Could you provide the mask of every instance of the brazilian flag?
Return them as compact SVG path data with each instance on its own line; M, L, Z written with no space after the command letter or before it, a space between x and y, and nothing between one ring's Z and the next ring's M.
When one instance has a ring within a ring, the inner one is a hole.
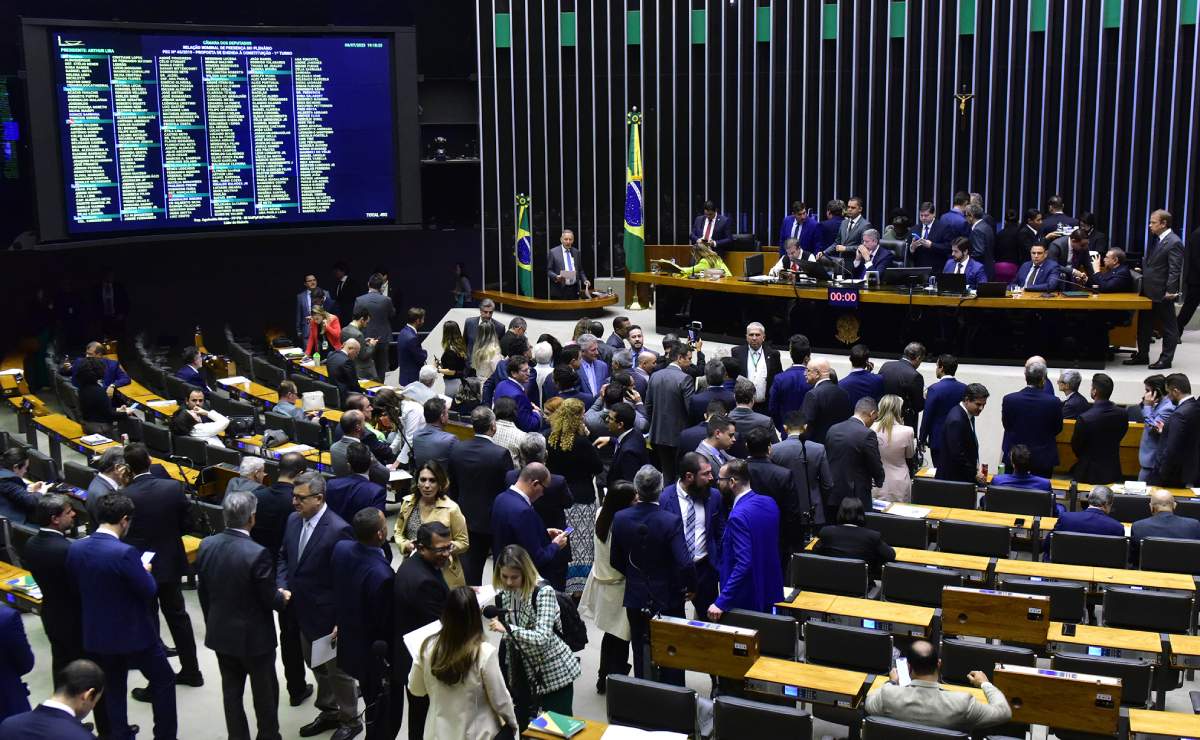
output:
M642 154L640 136L641 113L635 108L626 116L629 127L626 173L626 197L624 215L624 241L626 272L645 272L644 211L642 161Z
M527 296L533 296L532 266L532 244L529 209L531 201L529 197L520 193L516 198L517 214L516 250L518 268L519 294Z

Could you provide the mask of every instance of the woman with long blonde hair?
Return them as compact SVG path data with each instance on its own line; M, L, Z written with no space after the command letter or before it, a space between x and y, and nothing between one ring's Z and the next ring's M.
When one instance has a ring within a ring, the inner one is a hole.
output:
M704 244L692 244L691 254L694 265L680 270L681 274L690 275L712 269L719 269L723 271L725 277L732 277L732 272L720 256L713 250Z
M477 377L487 378L494 372L496 364L501 358L499 339L491 322L481 322L478 328L475 342L471 356L471 366L475 371Z
M551 429L547 442L548 453L547 462L550 468L564 477L575 503L566 510L566 523L576 529L571 539L571 560L568 566L567 593L582 593L594 561L593 536L596 506L596 493L594 479L603 467L597 451L591 442L584 420L584 406L580 400L567 397L550 417Z
M878 402L878 419L871 428L876 433L885 474L885 480L882 487L873 489L872 493L873 497L891 501L910 501L911 480L908 461L916 454L915 429L902 423L903 400L898 395L886 394Z

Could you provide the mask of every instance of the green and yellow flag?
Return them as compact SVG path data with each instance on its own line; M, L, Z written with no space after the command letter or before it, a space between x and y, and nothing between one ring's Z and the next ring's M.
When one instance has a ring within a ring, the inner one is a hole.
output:
M626 116L629 127L626 173L626 198L624 216L624 241L626 272L645 272L644 210L642 162L642 154L640 136L641 113L635 108Z
M522 193L516 197L517 213L516 249L518 272L519 294L527 296L533 296L532 266L532 242L529 211L532 199Z

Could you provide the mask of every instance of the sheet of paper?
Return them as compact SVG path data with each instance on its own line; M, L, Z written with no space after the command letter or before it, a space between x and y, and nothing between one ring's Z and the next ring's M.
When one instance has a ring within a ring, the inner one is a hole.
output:
M80 438L80 441L89 446L96 446L112 442L113 440L101 434L92 434L90 435L86 435Z
M929 508L897 503L888 508L887 513L910 518L925 518L930 512Z
M496 595L496 589L490 585L485 585L475 588L478 602L481 608L487 605L494 603Z
M337 648L333 633L313 641L311 652L311 667L315 668L337 657Z
M278 350L281 355L287 358L304 356L304 352L301 348L295 347L286 347Z
M896 659L896 668L898 681L898 685L902 687L909 685L911 682L911 677L908 664L906 658L901 657Z
M158 400L152 400L144 402L146 405L154 408L162 408L170 406L175 406L178 404L174 401L169 399L160 399Z
M403 641L411 656L415 656L419 655L421 646L426 638L440 632L441 626L440 620L436 620L428 624L412 631L403 636Z
M224 385L247 385L251 382L248 378L238 375L240 376L233 376L226 378L218 379L218 382Z
M389 476L389 482L400 482L410 480L412 478L411 474L404 470L400 469L390 471Z
M635 728L617 725L609 725L600 740L687 740L687 734L662 731L647 731Z
M14 376L23 374L23 370L20 368L7 368L9 369L0 370L0 375L9 375Z
M151 563L154 558L156 554L154 551L144 551L141 556L141 561L143 565L147 565Z

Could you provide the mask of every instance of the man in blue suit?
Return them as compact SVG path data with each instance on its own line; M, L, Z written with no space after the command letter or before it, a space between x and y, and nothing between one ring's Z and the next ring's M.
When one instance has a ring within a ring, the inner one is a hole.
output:
M968 228L969 251L971 259L983 266L987 281L990 280L994 272L995 233L993 228L987 221L982 206L974 203L969 203L964 208L963 212Z
M1087 283L1102 293L1134 292L1134 282L1129 267L1125 263L1126 256L1124 251L1114 247L1107 251L1102 261L1101 270L1092 274Z
M326 486L324 477L316 471L306 471L294 479L293 505L296 510L287 521L277 563L276 582L293 609L300 627L303 656L317 678L317 694L315 705L321 712L315 720L300 729L301 737L309 737L335 728L334 740L348 740L362 729L357 717L357 698L354 681L333 660L317 665L312 665L312 642L332 634L336 626L335 573L331 565L333 550L338 542L352 539L352 532L348 524L328 507L325 500Z
M1047 394L1042 390L1045 383L1046 365L1039 360L1028 362L1024 370L1027 388L1005 395L1002 401L1002 423L1004 431L1002 442L1002 459L1007 459L1010 449L1017 444L1024 444L1029 447L1032 457L1031 472L1042 477L1050 477L1059 460L1056 438L1063 426L1060 403L1056 397Z
M850 400L852 407L861 397L870 397L878 403L879 399L884 395L884 382L882 377L872 372L868 346L860 343L851 347L849 358L852 369L847 375L839 380L837 385L845 391Z
M1015 281L1017 285L1026 290L1033 291L1053 291L1058 289L1060 268L1057 262L1047 258L1045 246L1038 244L1033 244L1030 249L1031 260L1026 262L1019 268Z
M1044 560L1050 561L1051 542L1055 533L1070 532L1125 537L1125 531L1123 525L1109 515L1113 499L1113 492L1106 486L1100 485L1095 487L1087 494L1088 508L1079 512L1068 512L1060 515L1053 530L1046 539L1043 548Z
M398 385L407 385L418 380L421 367L425 364L428 356L427 351L421 346L421 342L418 332L425 322L425 312L423 308L415 307L408 309L406 326L398 332L397 347L397 352L399 360L398 371Z
M387 671L387 662L374 655L373 647L376 642L391 643L394 630L392 614L394 572L382 554L388 535L386 520L382 511L367 507L358 511L352 517L355 541L341 540L335 544L330 564L335 575L336 621L339 636L337 662L341 669L358 680L360 692L366 703L367 739L388 737L385 731L389 710L380 688Z
M613 458L608 471L607 485L611 487L618 480L631 480L638 470L650 462L644 436L636 427L636 412L633 406L626 402L620 402L610 408L606 419L610 433L609 442L613 447Z
M34 669L35 657L25 631L20 610L6 606L0 612L0 654L3 658L0 662L0 720L30 711L28 697L29 691L22 677Z
M994 475L990 485L1032 489L1048 492L1052 490L1051 480L1045 477L1032 475L1029 471L1031 460L1031 454L1029 448L1023 444L1016 444L1011 448L1008 458L1010 471L1003 474Z
M778 429L783 429L785 420L790 412L801 410L805 396L810 389L806 376L806 367L811 355L811 346L807 336L796 333L789 338L789 353L792 363L788 369L776 375L768 395L768 411Z
M1200 522L1190 517L1182 517L1175 514L1176 500L1174 494L1162 489L1155 489L1149 495L1149 507L1152 515L1132 523L1130 537L1131 551L1131 561L1136 567L1139 563L1139 548L1142 540L1147 537L1178 539L1200 540Z
M705 201L702 206L702 214L698 215L694 220L690 235L692 243L698 243L702 242L722 256L732 242L733 227L732 221L728 215L718 213L715 204L711 201Z
M956 238L969 236L969 226L964 215L964 211L970 200L968 193L961 191L955 193L951 209L941 215L934 224L929 236L929 248L936 256L935 264L943 261L950 256L951 245Z
M7 740L94 740L94 736L81 722L103 697L105 675L100 667L92 661L80 659L71 662L54 676L55 691L52 697L32 710L9 718L0 723L0 738Z
M971 253L969 243L966 239L959 237L951 245L951 257L945 263L942 270L942 274L963 274L968 287L975 288L979 283L988 280L984 265L975 259Z
M522 355L513 355L507 359L506 369L507 377L497 385L493 402L501 398L512 398L516 406L516 426L524 432L538 431L542 425L542 418L538 408L531 402L527 393L530 377L529 359Z
M134 513L134 502L123 493L111 493L103 498L98 508L100 523L96 531L88 538L72 543L67 558L68 569L76 575L82 606L83 646L86 653L95 656L106 676L108 690L105 695L111 739L130 740L136 735L128 724L126 680L129 669L137 669L148 678L154 721L155 740L175 740L177 733L175 674L168 661L153 617L157 587L151 572L153 561L143 564L141 555L136 548L121 541L129 530Z
M533 504L540 499L551 482L551 476L545 465L539 462L532 462L525 466L512 486L498 495L493 503L491 516L492 536L492 555L495 560L506 546L516 544L527 551L539 572L552 570L560 550L566 547L568 536L560 529L546 527L542 519L534 509Z
M712 401L719 401L725 406L725 414L732 410L736 404L733 391L733 379L728 377L725 363L720 359L713 358L707 362L705 368L705 375L707 386L704 390L694 393L689 400L689 421L696 424L703 419L706 410Z
M296 297L296 335L302 348L308 343L308 332L311 324L310 320L312 305L312 290L318 290L324 294L325 301L324 305L327 310L334 311L335 309L333 298L328 291L318 287L318 280L314 274L305 275L304 283L305 287Z
M327 480L325 500L329 508L346 522L353 519L356 513L364 508L373 508L383 513L386 506L386 490L384 486L370 480L368 476L373 456L370 450L364 444L352 442L346 449L346 459L350 473Z
M191 385L201 389L205 392L206 396L212 392L212 388L208 385L201 371L203 364L203 358L196 346L188 346L183 351L182 356L183 364L176 373L176 377Z
M869 273L880 274L893 264L894 256L891 250L879 245L879 232L872 228L863 232L861 242L856 249L853 264L854 279L862 279Z
M581 389L594 399L600 395L600 390L606 382L610 374L610 368L599 356L600 339L593 334L582 334L577 341L580 349L580 364L578 372L581 383Z
M684 523L684 540L696 571L697 586L691 601L698 617L706 615L709 607L717 596L719 583L717 567L720 557L720 549L725 522L720 492L712 486L713 472L711 463L699 453L687 452L680 460L678 467L679 480L665 488L658 501L662 510L679 516Z
M696 571L683 535L683 522L679 516L663 510L659 504L663 483L662 473L648 464L636 472L633 482L637 490L637 502L614 515L610 531L610 565L626 577L623 601L629 623L635 676L639 678L647 677L649 660L649 621L643 609L651 614L684 617L684 599L697 591ZM684 671L677 669L660 669L659 681L684 686Z
M937 359L936 374L939 380L929 386L919 432L919 442L929 448L934 466L938 465L939 452L941 448L941 428L949 411L962 401L967 386L955 378L958 367L958 360L954 355L944 354Z
M85 357L99 359L104 364L105 370L101 384L106 390L110 387L119 388L130 384L131 380L117 361L105 357L103 353L104 348L101 343L94 341L86 345L84 357L77 358L70 364L69 369L72 384L79 387L76 375Z
M783 219L780 230L779 241L780 257L786 256L784 245L788 239L794 239L798 245L803 245L806 240L811 240L809 233L817 228L816 222L809 218L807 205L801 201L794 201L791 206L790 214Z
M749 466L742 460L732 460L723 467L718 480L723 496L732 499L722 544L720 573L720 593L706 613L711 620L719 621L724 611L737 608L769 613L782 592L783 580L778 547L780 513L774 501L751 490Z

